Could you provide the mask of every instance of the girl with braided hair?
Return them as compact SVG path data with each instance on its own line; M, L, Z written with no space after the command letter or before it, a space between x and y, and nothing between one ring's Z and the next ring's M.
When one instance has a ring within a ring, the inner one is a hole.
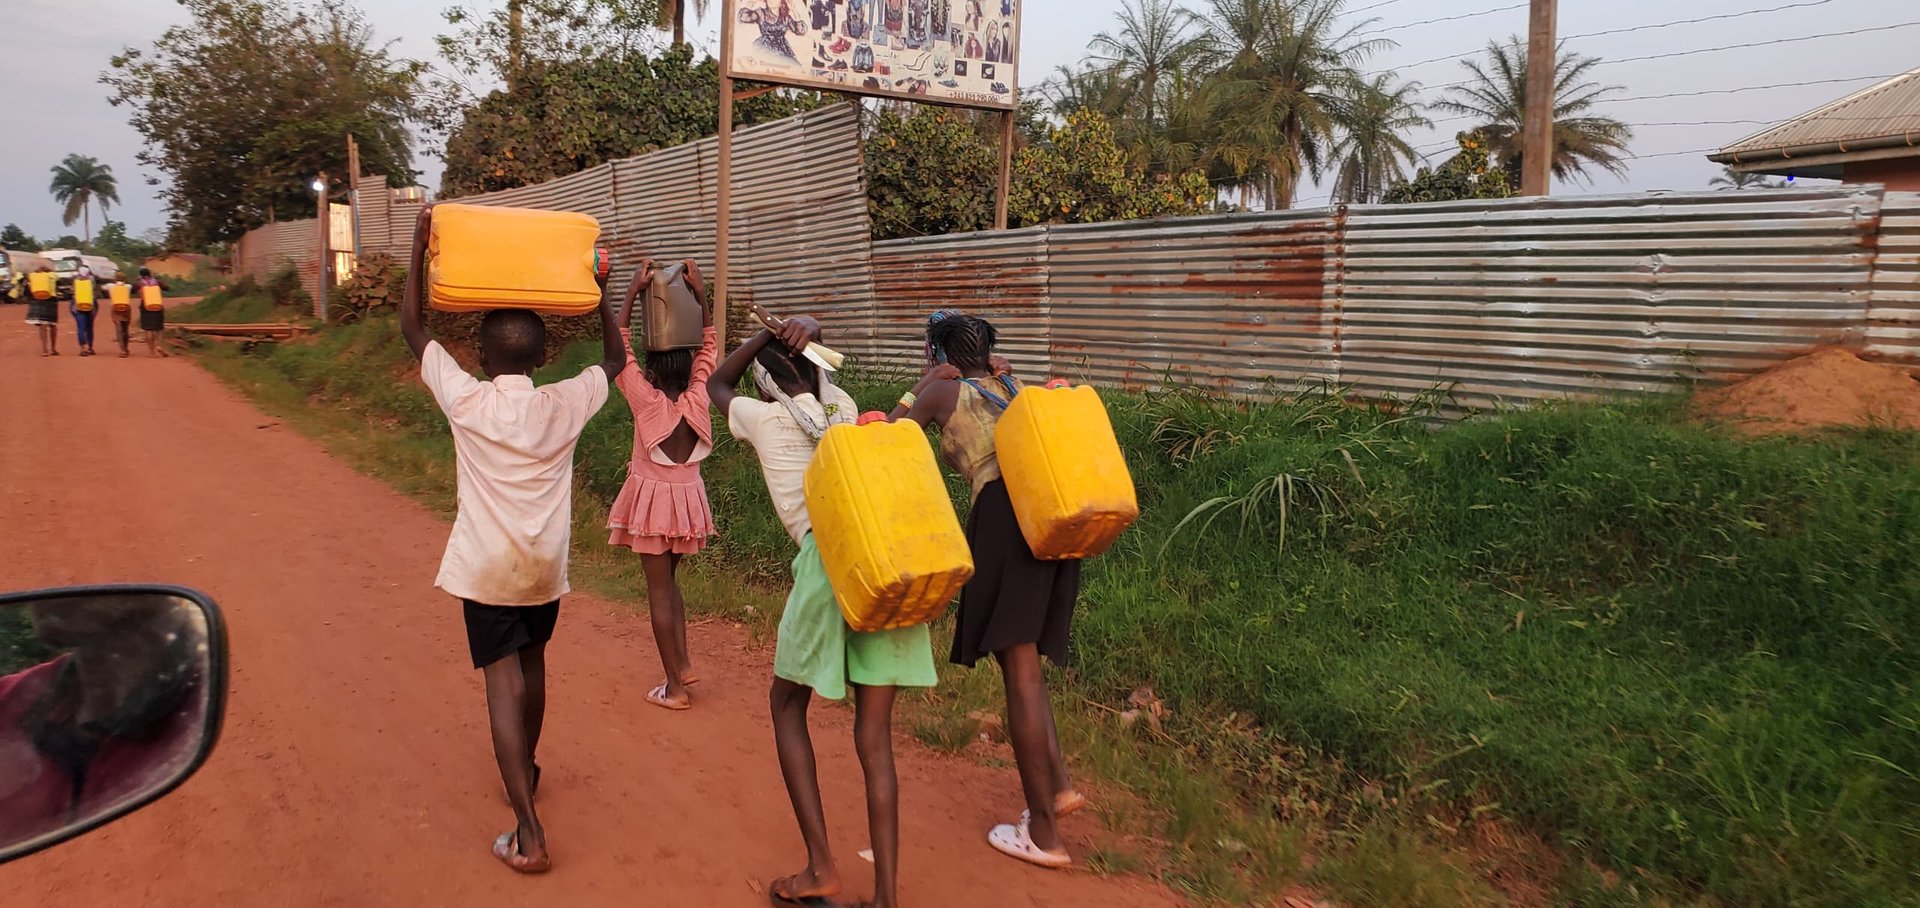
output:
M1000 416L1022 388L1007 362L994 354L998 331L987 320L946 309L930 317L926 335L927 374L890 415L941 428L941 455L971 483L973 503L966 530L977 570L962 594L950 661L971 667L990 654L1001 667L1007 695L1007 725L1028 807L1018 823L998 826L989 833L989 844L1004 853L1043 867L1058 868L1071 863L1056 820L1086 807L1087 800L1073 789L1063 760L1041 663L1042 655L1058 666L1068 662L1071 619L1080 586L1080 562L1037 560L1018 526L995 451L995 429Z

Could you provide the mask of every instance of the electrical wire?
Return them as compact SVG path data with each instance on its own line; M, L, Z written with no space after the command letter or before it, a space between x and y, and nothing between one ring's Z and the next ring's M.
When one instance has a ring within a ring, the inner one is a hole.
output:
M1361 33L1354 37L1360 37L1383 34L1433 24L1459 21L1504 12L1529 8L1530 4L1526 2L1470 13L1419 21L1393 26ZM1821 2L1832 2L1832 0L1821 0Z
M1628 63L1666 59L1732 50L1756 48L1830 38L1882 32L1920 26L1920 20L1902 23L1894 23L1846 31L1783 38L1764 41L1633 57L1600 60L1595 67Z
M1827 5L1838 0L1804 0L1806 1L1763 9L1756 9L1692 19L1682 20L1567 36L1558 40L1566 41L1631 33L1677 26L1704 23Z
M1384 0L1384 2L1377 3L1355 10L1347 11L1345 15L1355 15L1395 4L1403 0Z

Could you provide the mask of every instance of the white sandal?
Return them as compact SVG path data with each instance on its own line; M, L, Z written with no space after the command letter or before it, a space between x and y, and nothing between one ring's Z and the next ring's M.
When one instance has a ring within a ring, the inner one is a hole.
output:
M1053 852L1044 850L1035 845L1031 839L1028 819L1024 818L1018 825L1004 824L996 826L990 833L988 839L991 846L1002 853L1046 869L1061 869L1071 865L1072 858L1064 852Z

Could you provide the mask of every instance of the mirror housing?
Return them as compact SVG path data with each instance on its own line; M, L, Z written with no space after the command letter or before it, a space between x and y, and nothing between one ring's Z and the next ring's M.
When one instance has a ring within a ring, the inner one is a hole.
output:
M130 814L173 791L204 764L217 741L224 716L228 674L226 631L216 604L204 593L172 586L124 585L79 587L0 595L0 864L17 859L79 836Z

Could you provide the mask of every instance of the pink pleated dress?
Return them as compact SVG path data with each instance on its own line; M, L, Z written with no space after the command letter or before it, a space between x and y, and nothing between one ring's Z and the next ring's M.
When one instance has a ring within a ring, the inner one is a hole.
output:
M694 554L701 550L716 530L699 465L713 450L710 397L705 383L717 365L717 336L709 327L693 363L690 387L675 400L650 384L631 348L631 338L627 331L628 360L615 382L628 402L634 418L633 452L627 477L609 515L610 543L643 554ZM698 440L687 463L674 463L659 448L684 421L694 429Z

